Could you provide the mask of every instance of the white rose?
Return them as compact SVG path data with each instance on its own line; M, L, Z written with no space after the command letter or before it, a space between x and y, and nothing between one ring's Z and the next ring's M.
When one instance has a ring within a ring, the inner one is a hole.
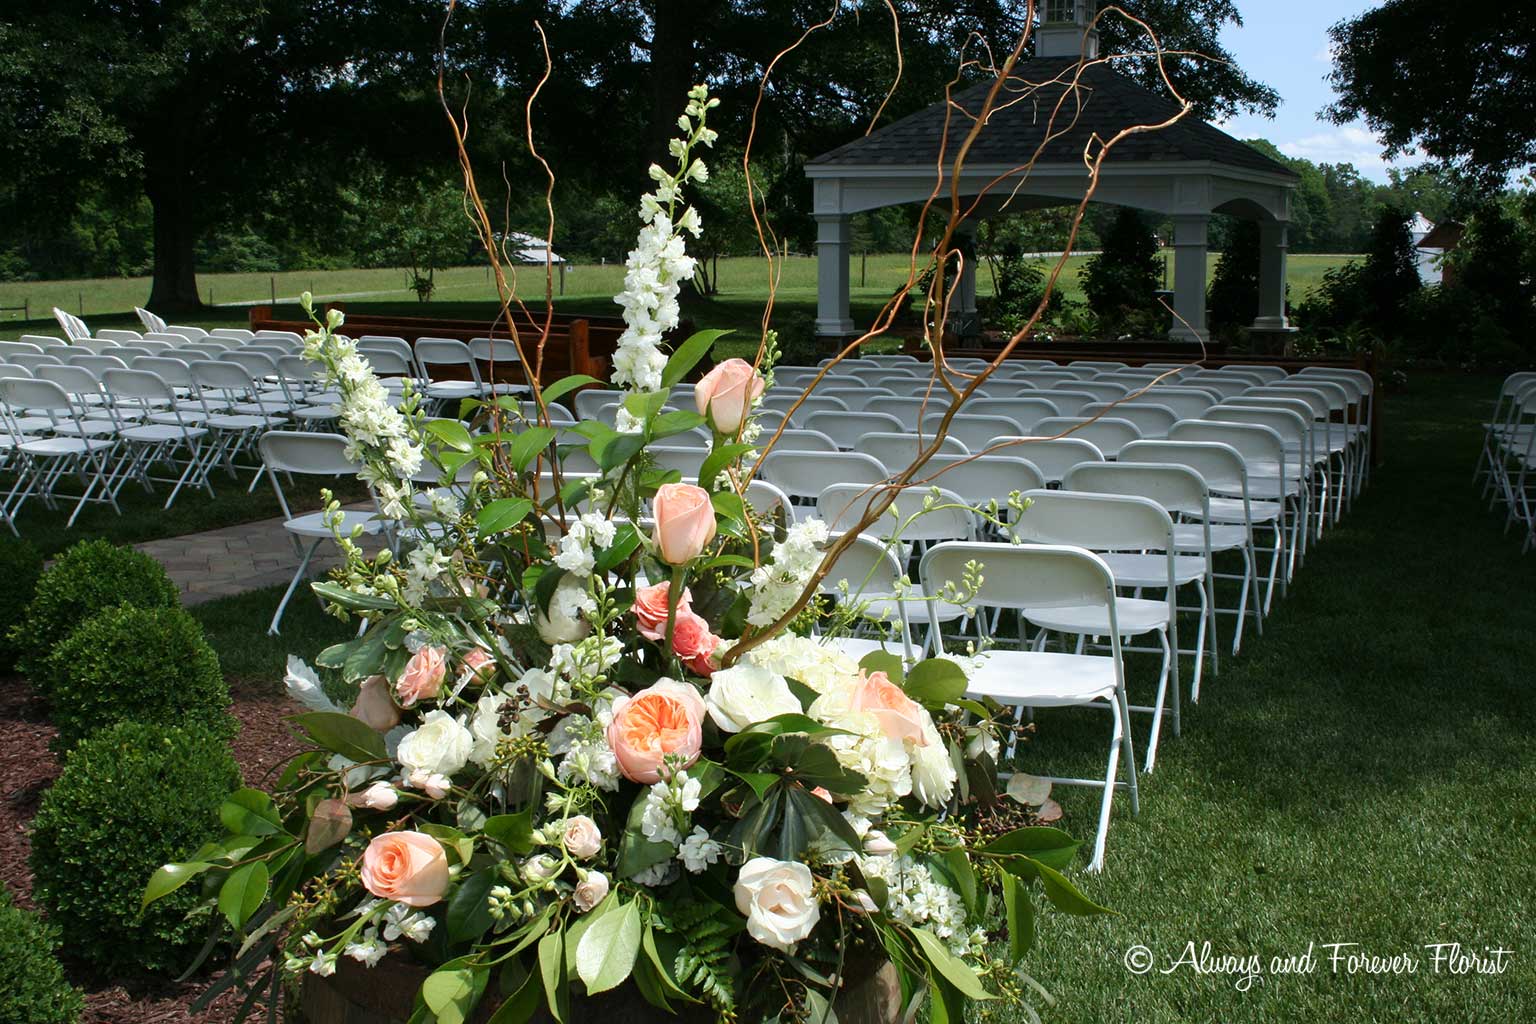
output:
M749 934L758 942L789 953L797 943L810 935L819 921L819 909L812 892L812 874L806 865L757 856L742 865L734 890L738 911L747 917Z
M410 775L436 775L451 776L466 765L474 746L474 739L469 730L454 717L442 710L434 710L425 716L420 726L402 739L397 752L397 759Z
M783 676L755 665L741 664L713 673L706 697L706 705L711 717L719 728L727 732L739 732L751 725L783 714L800 713L802 709Z
M497 747L501 740L509 735L500 728L501 707L509 699L507 693L485 693L477 702L476 711L470 721L469 730L474 741L470 759L480 767L487 767L494 756Z
M602 836L595 822L587 815L576 815L566 820L562 841L565 848L572 856L585 860L594 856L601 850Z
M912 793L925 805L934 808L941 808L952 796L957 777L955 768L945 744L925 711L923 724L924 746L910 745L912 761Z
M574 891L574 901L579 911L585 913L591 910L604 900L610 889L609 879L603 873L596 871L588 871L583 879L579 882Z

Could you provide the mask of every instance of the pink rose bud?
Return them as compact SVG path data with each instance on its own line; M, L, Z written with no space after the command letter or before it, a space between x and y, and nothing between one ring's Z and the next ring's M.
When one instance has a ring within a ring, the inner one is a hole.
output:
M345 800L349 806L381 811L388 811L398 803L399 794L388 782L379 781L370 785L366 790L349 794Z
M833 803L833 796L825 787L817 786L811 791L813 795L829 804Z
M890 681L886 673L877 671L866 676L861 672L861 679L854 692L851 710L872 712L887 738L900 741L911 741L919 745L926 745L923 729L923 720L926 712L898 686Z
M357 698L350 714L382 734L400 724L401 714L392 697L388 683L384 676L376 675L367 678L361 685Z
M716 534L715 514L708 492L694 485L675 483L661 486L653 500L655 524L654 540L663 561L673 566L682 565L697 557Z
M424 645L409 660L397 684L397 692L401 705L408 708L414 706L419 700L433 698L440 692L446 675L447 661L447 649L438 646Z
M686 614L679 613L674 624L673 651L685 665L697 674L706 678L712 675L716 667L712 657L722 638L710 632L708 622L700 616L690 611Z
M497 667L494 657L481 647L475 647L463 656L462 662L466 671L483 681L488 679L495 674Z
M580 912L585 913L596 907L608 895L610 884L606 875L597 871L589 871L576 887L573 894L575 904Z
M750 411L752 403L764 390L764 380L750 364L739 358L732 358L718 364L696 384L694 395L699 413L709 417L718 433L732 434L739 430Z
M585 815L578 815L567 819L562 839L565 849L574 857L585 860L596 856L602 846L602 836L593 819Z
M449 885L449 869L444 849L436 839L423 833L412 831L398 831L376 836L365 850L360 874L363 887L375 897L416 907L429 906L441 901Z

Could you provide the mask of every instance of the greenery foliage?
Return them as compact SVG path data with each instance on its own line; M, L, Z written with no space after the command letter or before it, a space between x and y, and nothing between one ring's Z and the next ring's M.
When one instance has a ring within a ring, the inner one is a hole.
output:
M1229 335L1252 324L1258 314L1260 249L1260 232L1257 222L1244 220L1232 225L1227 235L1227 243L1218 259L1208 288L1207 309L1208 324L1213 332Z
M1101 251L1087 261L1079 278L1090 307L1110 331L1117 331L1120 325L1129 325L1158 308L1155 294L1161 283L1162 265L1158 258L1157 239L1140 213L1132 208L1121 208L1103 235Z
M219 807L239 782L239 772L225 741L207 730L126 721L87 738L70 753L58 782L45 794L33 824L31 864L37 898L58 925L69 952L106 975L172 972L185 968L203 940L207 919L188 915L200 903L195 886L169 895L146 911L142 909L142 888L131 880L148 879L161 864L184 857L219 834Z
M139 608L122 606L106 609L84 622L52 650L45 667L52 707L51 718L58 730L54 749L65 752L94 731L124 721L165 722L206 727L215 732L227 732L232 722L227 713L230 701L217 656L205 639L200 624L181 608Z
M13 539L0 542L0 579L5 579L5 586L0 591L0 671L11 669L26 644L13 637L12 632L22 620L44 569L43 558L36 548L24 540Z
M78 1019L83 1001L80 991L69 984L57 959L57 931L35 915L13 905L5 888L0 885L0 1024L73 1024Z
M179 593L161 565L150 556L126 547L117 547L103 540L84 541L66 550L38 581L35 594L20 624L11 631L11 640L22 648L16 665L46 690L46 679L40 678L44 662L52 648L86 619L102 609L124 604L145 608L179 607Z

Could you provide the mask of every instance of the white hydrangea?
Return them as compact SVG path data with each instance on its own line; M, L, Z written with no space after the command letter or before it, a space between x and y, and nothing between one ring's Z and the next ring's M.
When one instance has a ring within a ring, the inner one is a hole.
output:
M964 902L954 890L936 881L927 867L908 856L859 857L858 864L866 878L880 878L887 884L889 895L884 911L892 920L910 927L924 927L946 943L958 956L970 952L972 935L967 926Z
M857 661L836 647L822 643L813 638L784 633L762 642L746 654L743 660L785 677L801 682L820 693L828 692L856 677L859 670Z
M776 545L768 563L755 569L750 580L750 602L746 621L753 626L764 627L773 623L789 610L803 591L823 557L820 546L827 541L829 534L825 522L813 517L789 527L783 542Z

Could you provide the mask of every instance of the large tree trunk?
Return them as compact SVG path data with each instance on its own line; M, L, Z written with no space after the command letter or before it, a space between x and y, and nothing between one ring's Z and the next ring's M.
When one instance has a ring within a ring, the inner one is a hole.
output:
M711 4L710 0L656 0L654 7L650 57L652 111L647 158L670 169L676 161L668 153L668 141L678 133L677 120L687 102L687 92L695 83L695 37L701 27L699 22Z
M154 245L152 286L148 307L160 314L181 313L198 310L203 307L198 294L195 273L195 249L198 233L194 208L193 189L184 166L172 156L158 155L152 151L147 156L146 193L152 204Z

